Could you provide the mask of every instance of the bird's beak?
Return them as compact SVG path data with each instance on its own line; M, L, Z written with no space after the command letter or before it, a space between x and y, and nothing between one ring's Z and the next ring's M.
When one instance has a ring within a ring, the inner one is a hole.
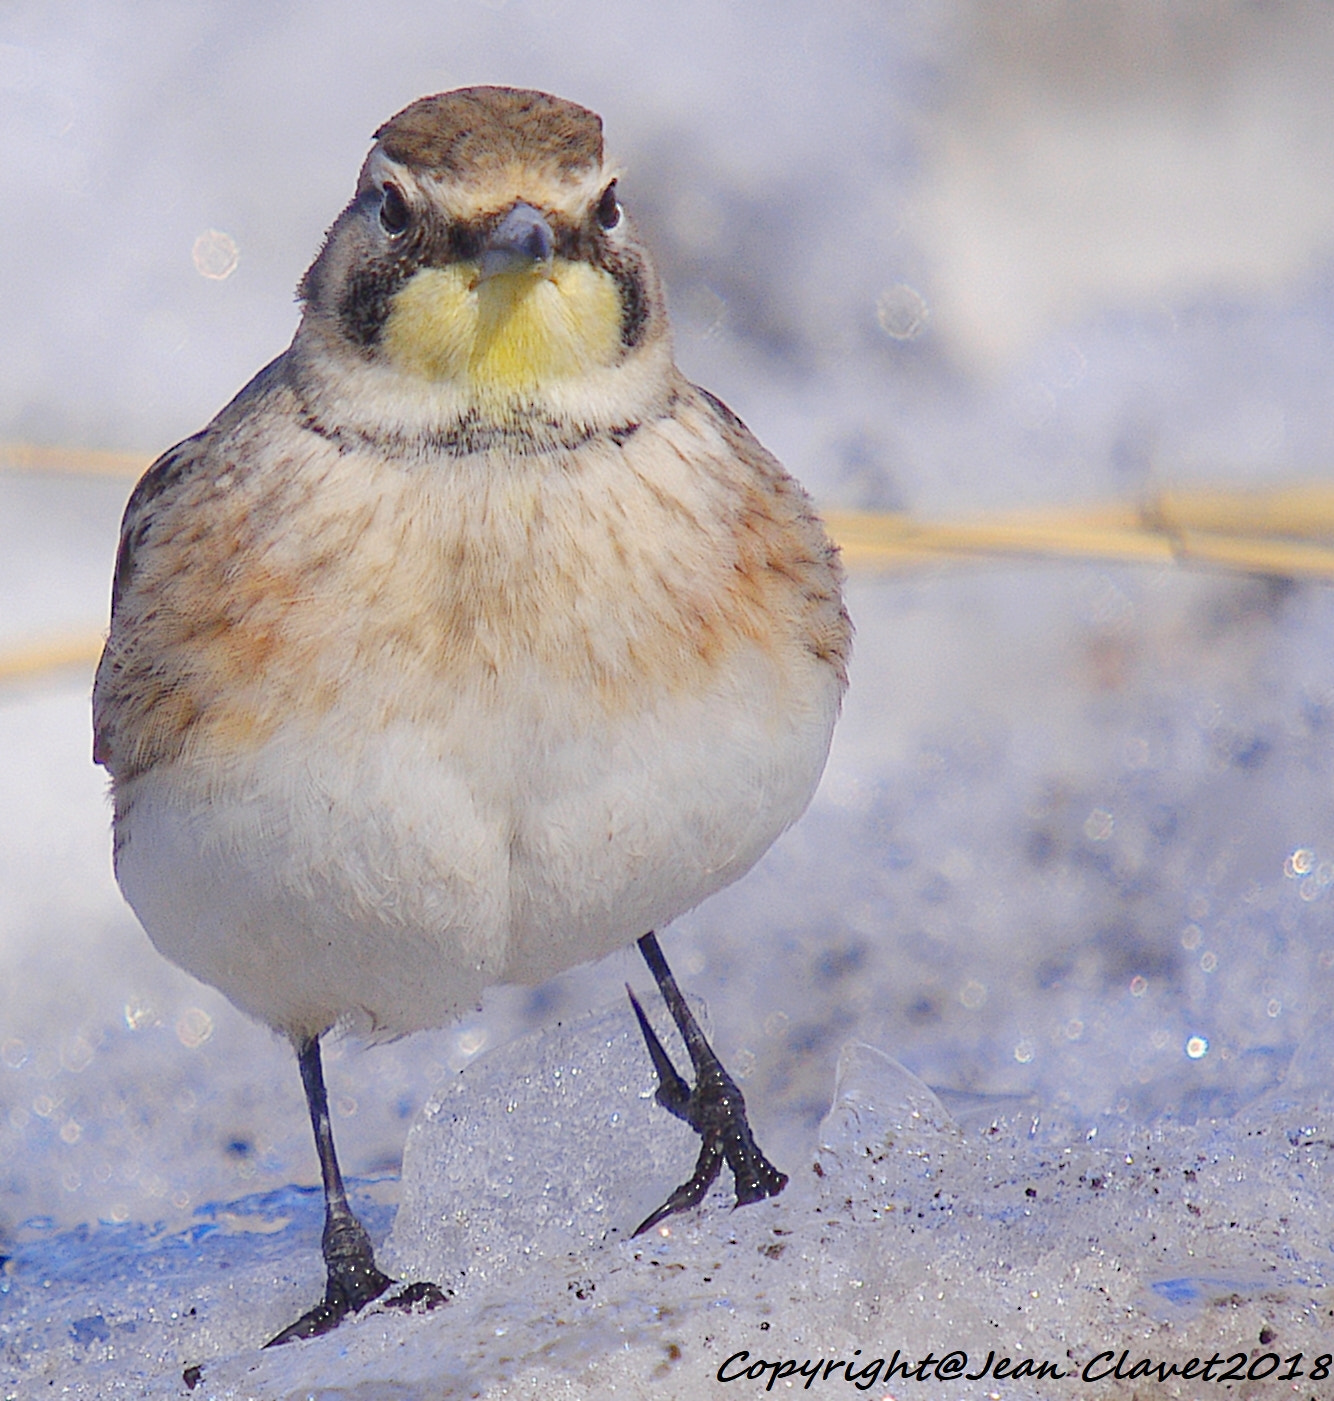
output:
M529 272L543 276L550 276L554 249L554 237L545 217L536 209L522 201L515 203L487 239L479 260L478 282L507 273Z

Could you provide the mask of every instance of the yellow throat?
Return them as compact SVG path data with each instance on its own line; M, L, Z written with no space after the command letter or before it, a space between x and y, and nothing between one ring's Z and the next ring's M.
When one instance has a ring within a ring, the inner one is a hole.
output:
M552 381L577 377L613 362L619 350L621 317L619 292L612 275L585 262L556 259L548 272L524 269L479 280L476 262L420 270L396 293L381 341L394 363L407 372L432 380L452 381L475 392L480 398L509 397Z

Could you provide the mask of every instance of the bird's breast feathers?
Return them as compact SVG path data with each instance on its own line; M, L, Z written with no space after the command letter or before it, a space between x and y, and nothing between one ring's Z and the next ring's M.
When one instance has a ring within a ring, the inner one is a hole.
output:
M744 463L730 450L708 405L701 400L636 429L623 443L602 435L566 452L512 456L500 449L427 463L336 450L307 432L268 433L263 448L219 442L156 509L115 617L101 697L113 776L133 774L164 760L198 760L263 744L282 727L310 726L341 709L357 716L360 736L401 720L441 727L470 695L494 715L532 712L553 730L581 731L619 713L657 708L669 697L742 684L755 656L766 657L773 683L799 708L838 603L836 565L803 495L767 457Z

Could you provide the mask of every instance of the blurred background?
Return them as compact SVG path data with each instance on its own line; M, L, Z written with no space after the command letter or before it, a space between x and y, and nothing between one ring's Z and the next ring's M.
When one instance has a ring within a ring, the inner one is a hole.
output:
M291 338L295 285L351 189L375 127L418 95L470 82L540 86L598 110L624 167L623 194L666 274L683 368L730 403L825 506L935 518L1149 500L1172 487L1267 487L1334 477L1334 13L1327 4L1130 0L830 0L825 5L486 0L381 3L18 3L0 7L0 356L0 1246L81 1222L185 1221L201 1203L317 1176L294 1064L287 1047L155 955L111 882L104 780L89 760L90 651L105 620L117 524L134 469L203 423ZM1089 1137L1102 1125L1226 1114L1283 1084L1325 1085L1323 1013L1334 987L1334 608L1327 585L1186 567L1029 559L854 572L849 599L859 631L852 688L826 781L809 814L747 879L680 922L663 942L684 983L701 994L777 1157L808 1151L844 1040L870 1040L927 1080L961 1116L1024 1104L1039 1138ZM433 1084L523 1029L614 1000L645 976L628 952L535 991L500 991L464 1023L380 1049L336 1043L329 1068L336 1131L350 1172L393 1171L410 1119Z

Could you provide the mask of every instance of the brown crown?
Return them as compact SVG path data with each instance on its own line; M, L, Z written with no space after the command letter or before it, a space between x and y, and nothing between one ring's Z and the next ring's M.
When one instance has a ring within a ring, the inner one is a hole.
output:
M481 85L420 98L391 118L375 134L383 150L397 162L454 176L521 163L548 162L563 174L602 163L602 119L587 109L542 92Z

